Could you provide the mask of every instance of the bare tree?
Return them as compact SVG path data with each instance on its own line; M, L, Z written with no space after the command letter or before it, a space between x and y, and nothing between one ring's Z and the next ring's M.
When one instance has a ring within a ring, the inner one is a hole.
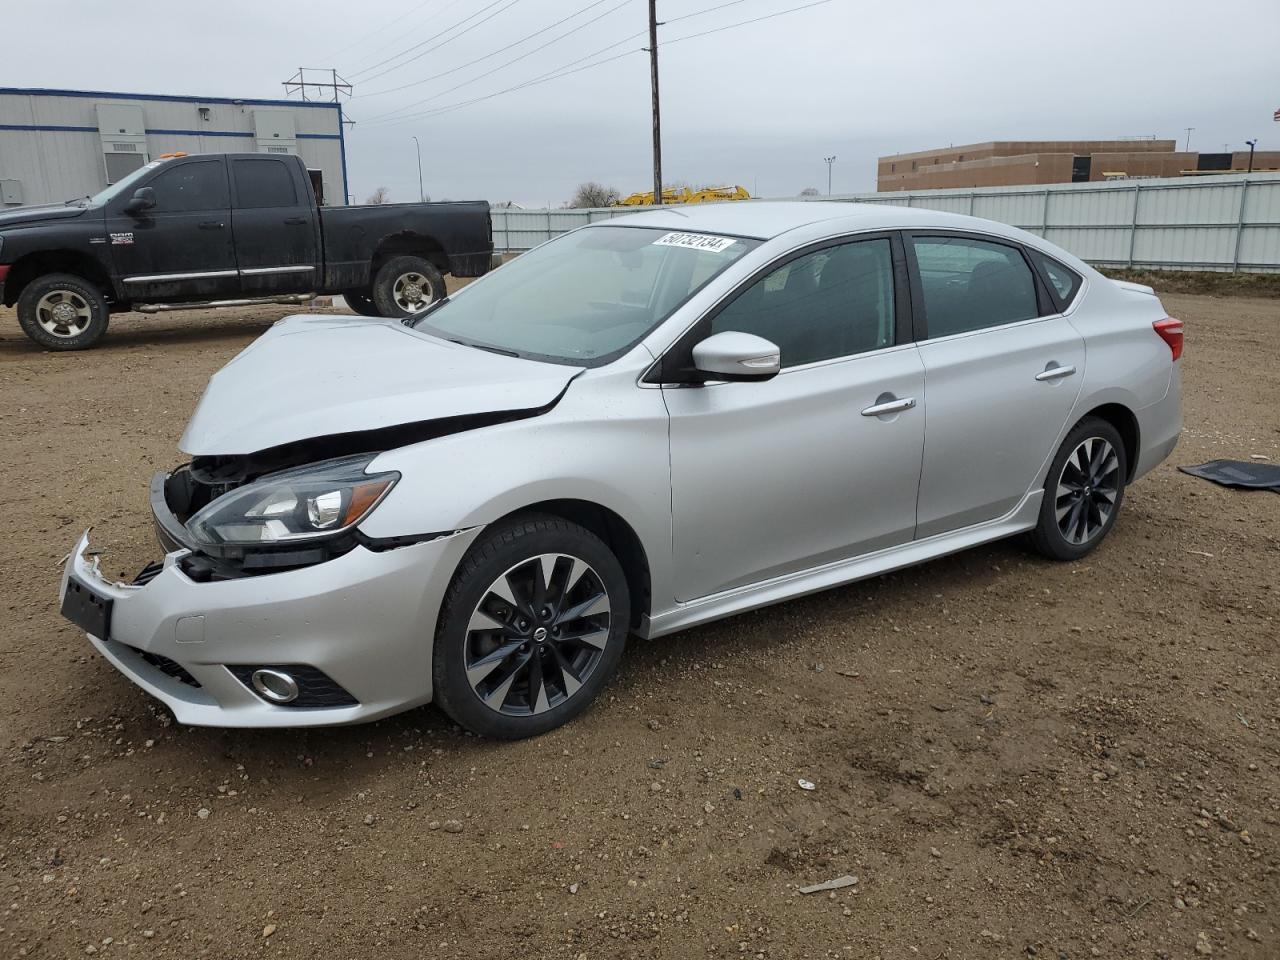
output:
M384 186L379 186L366 200L366 204L373 205L380 205L390 203L390 196L388 188Z
M568 206L575 208L603 207L613 205L620 197L620 192L615 188L606 186L593 181L580 184Z
M800 192L799 196L816 196L820 195L818 189L813 187L806 187Z

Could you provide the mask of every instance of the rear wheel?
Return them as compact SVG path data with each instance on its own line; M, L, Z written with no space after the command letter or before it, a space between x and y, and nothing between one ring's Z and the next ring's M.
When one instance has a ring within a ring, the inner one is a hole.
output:
M1073 560L1081 558L1097 547L1114 525L1122 503L1128 467L1124 444L1117 430L1105 420L1089 417L1082 421L1068 434L1050 467L1046 480L1038 524L1031 536L1032 543L1040 553L1055 560Z
M343 291L342 297L351 310L357 314L368 317L377 317L381 316L375 303L367 291Z
M455 722L476 733L502 739L518 739L544 733L570 720L589 705L609 679L621 657L629 628L630 602L627 582L619 561L599 538L580 526L552 516L532 515L499 525L473 545L462 562L445 599L434 644L433 679L435 701Z
M108 308L102 293L92 284L77 275L56 273L40 277L27 284L17 302L17 312L20 325L26 335L37 344L53 350L80 350L93 346L105 333L109 322Z
M415 256L398 256L391 259L379 269L373 283L372 296L380 315L387 317L408 317L420 312L445 296L445 281L439 270L426 259Z

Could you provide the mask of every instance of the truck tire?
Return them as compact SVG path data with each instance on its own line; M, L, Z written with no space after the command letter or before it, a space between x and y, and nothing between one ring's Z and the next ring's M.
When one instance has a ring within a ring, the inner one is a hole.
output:
M382 266L375 277L372 290L373 300L381 317L408 317L420 312L445 297L445 282L439 271L426 259L415 256L396 256Z
M109 311L103 294L91 283L81 277L65 273L55 273L39 277L26 285L16 304L19 323L24 333L34 342L48 349L63 351L79 350L91 347L105 334L109 321Z
M375 303L367 291L353 291L344 291L341 295L346 303L354 313L367 317L377 317L381 316Z

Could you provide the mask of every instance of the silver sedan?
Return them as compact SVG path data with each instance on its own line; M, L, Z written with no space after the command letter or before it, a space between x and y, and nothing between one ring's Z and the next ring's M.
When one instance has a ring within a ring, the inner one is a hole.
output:
M727 204L657 210L581 228L531 251L408 321L298 315L279 323L214 376L180 443L190 462L153 479L150 498L165 556L127 584L102 577L84 536L65 565L61 607L112 664L188 723L224 726L299 726L363 722L433 701L467 729L511 739L548 731L584 710L615 672L628 636L653 637L1021 533L1046 557L1073 561L1098 547L1117 521L1127 486L1169 456L1179 436L1181 328L1148 287L1112 281L1044 239L991 221L899 207L816 202Z

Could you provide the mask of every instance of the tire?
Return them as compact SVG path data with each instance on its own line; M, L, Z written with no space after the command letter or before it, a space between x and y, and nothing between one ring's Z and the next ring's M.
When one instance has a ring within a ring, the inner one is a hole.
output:
M1096 548L1113 527L1122 505L1128 468L1127 455L1119 433L1109 422L1088 416L1070 431L1052 462L1047 475L1038 523L1031 535L1031 543L1038 552L1054 560L1067 561L1080 559Z
M375 303L367 291L344 291L341 295L346 303L354 313L367 317L377 317L381 316Z
M55 273L39 277L26 285L16 304L19 323L24 333L34 342L48 349L63 351L81 350L93 346L106 332L109 321L109 311L102 293L92 284L81 277L65 273Z
M453 720L471 732L509 741L538 735L562 725L583 711L605 686L622 656L630 624L630 597L626 578L618 560L598 537L578 525L553 516L532 514L497 525L473 544L460 564L444 600L433 648L433 686L435 703ZM544 561L552 557L549 589Z
M398 256L392 258L378 270L372 289L372 298L380 315L386 317L408 317L420 312L431 304L445 298L445 282L440 272L428 260L415 256Z

